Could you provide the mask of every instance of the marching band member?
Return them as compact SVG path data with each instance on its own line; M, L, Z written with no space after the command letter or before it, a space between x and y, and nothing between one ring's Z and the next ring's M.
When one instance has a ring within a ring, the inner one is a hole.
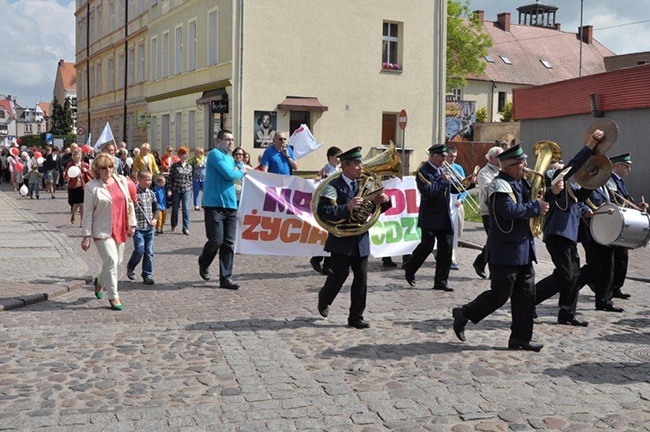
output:
M523 181L527 156L518 144L499 154L501 170L488 189L488 203L490 224L487 243L487 256L489 265L491 284L490 290L484 292L471 302L460 307L454 308L452 312L454 318L453 329L457 337L462 341L466 340L464 332L467 322L471 320L475 325L503 305L511 298L512 310L512 323L508 349L538 351L544 348L542 344L531 342L533 330L533 318L535 299L534 269L532 263L536 259L534 239L530 230L528 219L547 212L550 205L541 198L531 197L530 185Z
M588 142L566 166L570 169L564 177L547 190L546 197L550 204L550 209L546 217L543 229L543 240L555 266L553 273L538 282L536 286L536 305L560 292L558 323L567 325L580 326L587 326L588 322L578 320L575 316L579 292L578 283L580 275L580 262L577 248L578 234L582 214L586 217L591 217L592 211L583 203L590 191L585 189L574 188L567 181L587 160L592 155L593 149L604 136L603 131L596 129ZM554 177L558 176L561 170L556 170Z
M330 263L332 272L328 274L324 285L319 292L318 299L318 310L321 316L327 317L329 313L329 307L336 297L347 278L351 267L354 275L351 290L351 303L347 325L359 329L369 328L369 323L362 318L366 305L367 283L367 264L370 251L369 234L367 230L361 234L339 237L329 232L325 247L325 251L332 253ZM341 162L342 174L325 187L318 203L318 216L324 221L348 220L352 212L359 209L363 203L363 198L357 196L358 186L357 179L361 178L362 168L361 147L357 147L340 154L339 158ZM374 198L374 204L381 205L381 212L391 207L389 197L383 193Z
M451 174L440 169L447 154L447 147L443 144L435 144L428 149L429 159L419 169L416 178L417 187L421 197L419 212L418 225L422 233L421 243L415 248L409 260L402 265L405 272L405 279L412 287L416 283L415 274L433 250L435 242L437 245L436 269L433 290L454 291L448 284L448 280L452 258L453 228L450 211L450 199L451 193L456 193L456 187L452 189Z
M636 205L635 201L629 194L624 181L624 177L628 175L632 169L631 153L630 152L610 158L612 165L612 171L611 178L616 187L612 189L612 201L616 204L622 207L627 207L629 203ZM628 248L621 246L614 246L614 263L612 288L613 297L624 299L630 298L630 294L624 293L620 290L624 284L628 265ZM647 210L649 204L642 202L636 206L642 211Z

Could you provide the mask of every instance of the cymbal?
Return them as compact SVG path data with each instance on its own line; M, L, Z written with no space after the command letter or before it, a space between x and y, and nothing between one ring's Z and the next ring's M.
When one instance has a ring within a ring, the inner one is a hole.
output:
M603 139L597 144L593 151L593 154L600 155L607 153L612 147L616 141L618 136L618 127L616 123L609 119L600 119L590 126L587 130L584 142L586 146L595 130L599 129L603 131L605 135Z
M583 188L593 190L605 184L609 179L611 175L612 166L608 157L602 154L591 156L578 171L577 170L573 176L575 182Z

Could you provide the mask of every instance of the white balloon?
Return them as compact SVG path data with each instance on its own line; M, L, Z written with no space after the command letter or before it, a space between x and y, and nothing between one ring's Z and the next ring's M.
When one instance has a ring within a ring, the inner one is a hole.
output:
M81 172L80 168L76 166L71 166L68 170L68 177L71 178L75 178L79 176Z
M131 157L127 157L125 161L128 166L131 167L133 164L133 158Z
M28 195L28 188L27 186L23 184L19 190L20 195L23 196L23 197Z
M46 160L42 157L40 157L36 159L37 163L40 165L42 165L45 161Z

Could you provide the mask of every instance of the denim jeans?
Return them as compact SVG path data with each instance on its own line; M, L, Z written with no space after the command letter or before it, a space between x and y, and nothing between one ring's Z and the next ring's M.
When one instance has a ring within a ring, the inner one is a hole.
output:
M143 261L141 274L143 278L148 278L152 277L153 267L154 245L154 231L153 227L148 229L137 229L133 235L134 249L127 265L127 270L134 270L141 260Z
M194 207L198 207L199 205L199 191L203 192L204 186L204 181L194 180L193 181L193 199Z
M220 266L220 282L223 282L231 278L233 269L234 249L237 219L237 210L218 207L204 207L206 237L208 239L204 246L199 259L200 266L207 268L211 265L218 251L219 254Z
M36 197L39 197L39 187L40 187L39 183L29 183L28 186L28 194L30 198L32 198L34 193L35 193Z
M189 230L190 224L190 216L189 211L191 195L191 191L187 191L183 192L172 191L172 206L171 223L171 227L174 228L178 225L178 210L182 203L183 230Z

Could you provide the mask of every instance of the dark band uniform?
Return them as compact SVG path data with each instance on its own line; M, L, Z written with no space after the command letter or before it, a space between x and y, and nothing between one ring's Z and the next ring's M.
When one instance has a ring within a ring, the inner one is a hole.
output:
M531 200L530 186L526 182L514 178L501 170L488 189L488 202L490 223L486 249L489 266L491 283L490 290L484 292L471 302L459 308L454 309L454 329L458 335L460 330L464 330L464 321L469 320L476 324L505 304L511 297L512 321L509 348L535 349L530 344L533 331L533 319L535 296L534 269L531 262L536 261L535 242L530 230L528 219L540 214L540 206L536 199ZM527 156L523 152L519 144L498 155L501 163L513 159L525 160ZM457 328L459 321L463 329Z
M591 191L572 186L568 180L587 160L592 154L592 149L585 145L565 167L570 169L564 177L565 187L558 195L552 194L550 187L547 191L545 200L549 202L550 208L545 220L543 230L543 240L555 266L553 273L543 279L536 284L536 305L560 292L558 321L563 324L586 325L586 322L580 322L575 317L579 290L578 285L580 273L580 262L577 247L578 235L582 215L589 210L584 201ZM559 174L561 170L556 170L555 177Z
M368 231L357 235L342 237L329 233L324 250L331 253L331 272L328 276L324 285L319 292L318 303L319 312L324 310L333 302L347 278L351 267L353 272L353 281L351 287L351 303L348 320L350 326L363 321L363 314L366 305L367 283L367 263L370 250L369 233ZM348 180L342 172L339 177L329 183L324 189L317 208L318 216L325 221L347 220L351 215L346 204L357 195L358 187L355 180L348 186ZM340 155L341 162L361 159L361 147L356 147ZM389 202L381 205L381 210L385 211L391 206Z
M450 209L450 199L451 193L459 193L452 183L442 177L441 170L427 161L419 169L416 179L417 187L421 197L419 211L418 226L421 230L421 241L412 254L410 258L402 267L405 271L407 281L414 281L416 273L437 244L436 268L434 282L434 289L449 291L448 280L452 260L453 232ZM427 150L429 155L436 154L447 156L447 147L443 144L436 144Z

